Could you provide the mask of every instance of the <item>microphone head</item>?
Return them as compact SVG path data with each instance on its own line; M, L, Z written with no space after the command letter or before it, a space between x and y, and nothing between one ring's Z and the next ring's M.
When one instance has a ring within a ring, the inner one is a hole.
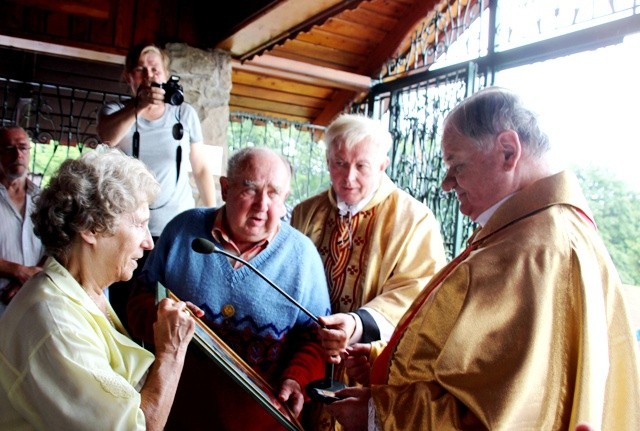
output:
M195 252L203 254L208 254L215 253L218 249L214 243L203 238L197 238L192 241L192 248Z

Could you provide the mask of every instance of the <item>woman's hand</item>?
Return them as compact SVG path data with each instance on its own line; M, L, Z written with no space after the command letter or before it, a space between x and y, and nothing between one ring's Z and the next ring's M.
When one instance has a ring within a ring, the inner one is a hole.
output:
M292 412L297 418L301 412L303 407L304 401L304 396L302 392L301 388L298 382L292 379L287 379L282 382L278 396L280 400L288 405Z
M152 105L159 105L164 104L165 89L157 86L141 84L138 88L136 94L135 100L137 109L142 110Z
M187 347L192 338L195 331L195 322L189 310L195 310L194 314L201 316L203 312L193 304L180 301L177 302L165 297L158 305L157 312L157 320L154 324L154 340L156 355L167 353L179 354L183 356L186 352Z
M148 430L162 429L166 423L175 395L184 364L185 357L189 343L193 337L196 323L191 313L200 318L204 313L199 308L192 304L174 300L169 298L164 298L159 303L157 309L157 321L153 324L155 347L155 360L152 364L141 392L141 408L145 415Z

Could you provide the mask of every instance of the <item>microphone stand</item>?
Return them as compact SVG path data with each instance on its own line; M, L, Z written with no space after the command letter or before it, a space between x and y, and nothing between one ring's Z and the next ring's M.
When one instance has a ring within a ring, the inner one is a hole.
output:
M319 319L278 286L254 266L247 261L218 247L212 242L203 238L197 238L192 241L192 249L198 253L205 254L217 253L242 263L248 267L262 279L275 289L288 300L307 315L322 328L326 329L325 325L321 323ZM325 369L325 375L324 379L317 380L309 383L307 387L307 394L312 398L328 404L339 399L333 393L347 387L342 382L334 381L333 377L334 371L334 364L327 362Z

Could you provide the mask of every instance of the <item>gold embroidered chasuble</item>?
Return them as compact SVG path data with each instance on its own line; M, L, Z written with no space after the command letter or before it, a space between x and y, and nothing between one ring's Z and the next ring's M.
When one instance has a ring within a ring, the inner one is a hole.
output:
M371 389L377 416L385 430L478 429L505 430L573 430L578 423L587 422L597 430L640 430L640 362L637 344L631 328L620 279L594 226L588 219L590 212L575 175L563 172L537 182L517 193L504 203L472 240L476 248L460 263L452 267L439 285L427 286L399 324L392 340L374 364Z
M424 285L446 262L445 252L438 222L429 208L395 186L388 176L384 175L381 184L371 201L359 212L352 216L340 216L334 194L330 189L295 206L290 223L309 237L316 244L325 266L333 312L349 312L364 306L374 309L395 325Z
M305 234L316 244L324 264L329 288L332 312L350 312L365 306L381 314L394 326L427 282L447 262L438 222L429 208L397 187L385 174L372 199L362 210L353 215L340 215L332 188L297 205L292 212L291 224ZM311 420L310 430L318 431L337 430L342 429L321 406L314 406L320 409ZM335 372L341 381L348 383L342 367L337 365Z

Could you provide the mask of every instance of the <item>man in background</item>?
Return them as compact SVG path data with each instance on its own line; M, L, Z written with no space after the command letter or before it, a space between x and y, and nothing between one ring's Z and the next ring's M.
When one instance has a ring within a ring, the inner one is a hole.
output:
M15 125L0 128L0 218L2 222L0 229L0 314L2 314L6 306L25 281L42 269L40 262L44 254L44 249L39 238L33 233L33 226L30 216L33 209L33 196L37 194L40 188L28 178L31 142L27 133L22 127Z

